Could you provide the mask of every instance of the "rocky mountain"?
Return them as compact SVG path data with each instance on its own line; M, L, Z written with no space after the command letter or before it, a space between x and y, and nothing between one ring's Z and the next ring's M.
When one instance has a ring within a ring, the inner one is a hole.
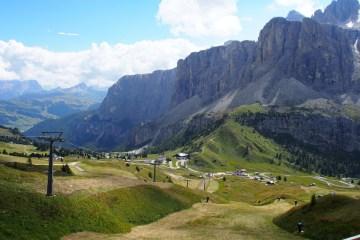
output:
M206 51L191 55L183 61L179 61L177 72L176 91L173 97L173 107L195 98L200 99L202 106L211 106L215 110L219 108L221 104L229 107L258 101L264 104L281 105L298 104L310 99L322 97L335 98L357 88L358 84L353 73L358 66L355 60L358 48L353 47L360 33L349 31L330 25L321 25L310 19L306 19L302 22L289 22L282 18L274 18L264 28L261 32L257 43L243 42L211 49ZM218 54L220 50L232 52L229 56ZM212 58L222 62L211 63ZM224 56L226 60L220 59Z
M185 101L195 97L200 99L203 104L208 104L220 98L239 86L248 84L248 66L255 60L256 52L256 43L247 41L241 42L236 42L234 41L229 44L192 54L185 59L178 62L177 69L176 84L175 88L176 90L172 100L172 106L176 106Z
M326 7L324 11L320 9L314 12L313 16L311 18L316 21L322 24L326 24L335 25L343 28L350 29L360 29L360 5L358 0L333 0L330 5ZM287 20L290 21L301 21L305 18L302 14L294 10L293 10L288 13Z
M300 21L300 22L306 17L297 11L293 10L289 12L286 18L289 21Z
M99 108L95 110L78 114L57 120L43 121L28 131L27 134L35 134L45 129L56 129L64 131L68 141L74 144L103 149L114 149L124 145L127 140L129 131L137 126L143 125L158 118L170 109L171 97L174 92L176 70L168 70L164 71L156 71L150 74L137 75L131 76L125 76L110 88L106 97Z
M360 64L359 45L360 31L345 29L332 25L319 23L306 17L302 22L287 20L283 18L273 18L262 30L257 42L246 41L242 42L232 41L224 45L199 52L179 61L175 69L166 71L157 71L151 74L122 77L110 90L100 107L96 110L58 120L46 121L31 129L27 134L34 134L38 131L62 128L68 140L78 145L84 145L102 149L111 149L130 148L150 144L159 144L188 129L204 129L219 116L241 105L259 102L265 105L295 106L310 100L329 99L339 103L350 103L355 104L359 102L359 74Z
M59 88L51 90L43 90L37 82L33 81L34 88L26 91L19 91L14 87L13 91L15 92L11 98L7 98L7 100L0 100L0 124L5 126L18 128L23 131L24 131L32 127L39 122L49 119L55 119L97 107L104 97L106 93L105 91L92 88L82 84L69 88L63 89ZM16 82L9 81L9 85L15 86ZM34 87L39 85L39 88Z
M328 7L326 7L324 11L318 9L314 14L312 18L320 23L336 25L348 28L359 28L360 26L359 22L360 22L359 14L360 6L358 0L336 0L331 3Z
M176 72L175 70L168 70L166 71L156 71L150 74L137 75L124 77L109 89L108 93L101 105L99 111L102 117L105 116L107 120L121 121L125 120L131 122L135 125L139 123L154 120L169 110L172 96L174 92Z
M37 93L44 91L37 81L33 80L24 81L16 80L0 80L0 100L7 100L22 96L23 95Z

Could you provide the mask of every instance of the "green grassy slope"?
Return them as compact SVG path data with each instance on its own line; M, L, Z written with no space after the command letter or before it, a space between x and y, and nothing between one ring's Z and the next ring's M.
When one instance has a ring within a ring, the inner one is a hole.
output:
M296 226L297 222L301 221L304 223L305 229L304 236L313 239L321 239L335 240L353 236L359 234L360 224L360 199L358 199L342 196L333 196L329 195L317 200L315 205L308 204L292 209L286 213L274 219L274 222L281 227L291 232L296 232Z
M233 110L230 114L231 117L235 117L239 115L251 113L262 113L267 111L264 107L264 106L259 103L256 103L248 105L243 105Z
M264 205L269 204L275 202L279 198L287 201L292 204L294 200L301 201L305 201L309 199L309 194L302 189L300 185L290 184L291 183L280 182L273 186L267 186L263 183L256 181L243 178L235 177L227 177L225 181L221 181L219 190L215 194L222 197L227 200L245 202L254 205Z
M127 232L134 225L149 223L158 219L170 213L189 207L194 203L200 200L200 196L188 191L181 187L173 186L167 189L162 189L155 186L148 185L125 188L99 193L93 195L81 193L66 196L62 195L50 198L34 191L31 186L45 176L35 173L23 172L2 166L0 166L0 239L58 239L63 236L75 232L88 231L108 233Z
M36 150L36 147L32 145L20 144L11 143L1 142L0 140L0 150L5 150L9 153L14 152L24 153L28 154L35 153L48 153L44 151L40 151Z
M198 140L201 145L201 151L198 153L193 155L193 164L197 167L210 170L230 170L238 168L246 168L250 170L280 172L287 172L292 171L284 165L288 153L280 146L275 143L271 140L264 137L257 132L252 128L240 125L240 124L232 120L227 120L226 122L210 135Z
M9 137L13 137L16 135L8 128L6 128L2 126L0 126L0 136Z

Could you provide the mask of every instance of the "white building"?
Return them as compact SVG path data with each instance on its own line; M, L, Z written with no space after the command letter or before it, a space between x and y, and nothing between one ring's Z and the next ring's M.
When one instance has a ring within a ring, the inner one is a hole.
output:
M184 160L186 161L189 160L189 154L183 153L179 153L177 154L176 155L176 159L179 160L185 161Z

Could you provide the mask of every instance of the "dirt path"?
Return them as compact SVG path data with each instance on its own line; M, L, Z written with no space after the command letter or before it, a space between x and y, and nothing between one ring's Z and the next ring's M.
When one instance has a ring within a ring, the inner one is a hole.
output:
M281 202L263 207L256 207L243 203L235 203L223 205L213 204L195 204L193 208L172 214L158 221L148 225L140 226L133 228L131 232L127 234L107 235L91 233L80 233L71 235L64 238L64 240L136 240L156 240L168 239L175 240L183 240L187 239L198 240L218 239L221 240L249 240L274 239L279 240L304 239L288 233L280 229L272 223L272 218L277 215L289 209L288 203Z
M67 164L71 167L77 168L75 169L80 172L85 172L85 170L78 165L81 163L77 162L74 162Z
M344 184L342 185L336 184L332 182L331 182L325 178L323 177L317 176L313 178L316 179L325 183L329 186L332 186L340 188L347 188L352 189L350 188L355 188L355 185L353 184L342 181L337 181L341 184Z
M118 176L108 176L110 177L86 178L55 178L54 185L54 191L64 194L70 194L76 191L82 191L97 192L108 191L114 189L120 188L131 187L139 185L144 184L144 181L136 180Z

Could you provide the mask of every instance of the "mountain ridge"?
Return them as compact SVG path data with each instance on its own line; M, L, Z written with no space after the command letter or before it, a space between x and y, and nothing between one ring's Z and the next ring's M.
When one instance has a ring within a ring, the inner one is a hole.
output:
M44 91L42 87L40 85L36 80L22 80L24 81L18 80L0 80L0 100L9 100L13 98L19 97L25 94L36 93Z
M241 105L257 102L267 105L298 105L310 99L328 98L337 101L352 98L354 102L358 102L359 96L357 92L359 88L358 82L352 78L356 67L354 44L360 35L360 31L343 29L336 26L320 24L313 20L306 18L301 22L290 22L283 18L273 18L262 30L257 42L245 41L241 42L233 41L225 45L190 54L187 58L179 61L176 69L164 71L158 71L148 74L122 77L111 89L99 109L76 116L70 125L73 127L69 140L79 144L106 149L113 149L119 146L133 147L159 141L158 136L169 136L171 127L180 128L198 114L217 113L222 114ZM167 72L168 81L175 85L168 88L161 84ZM32 134L46 127L46 122L28 131ZM75 137L76 132L87 133L88 137ZM161 107L159 99L164 100L166 107ZM56 120L50 125L56 128ZM150 92L144 85L151 86ZM123 144L132 141L133 145Z
M54 119L90 109L92 109L98 105L103 99L105 95L104 91L95 89L84 84L77 85L73 87L63 89L59 88L49 90L44 90L35 80L29 83L39 87L30 88L23 91L17 91L16 88L22 88L16 85L18 81L8 81L10 85L15 87L11 92L15 92L18 94L7 95L8 97L4 100L0 100L0 124L10 127L15 127L24 131L32 127L36 124L47 119ZM27 80L20 83L27 85ZM0 80L0 90L6 88L1 88L2 84Z
M360 30L360 5L358 0L333 0L330 5L327 6L324 10L320 9L316 10L310 18L322 24L326 24L335 25L343 28L350 29L355 29ZM302 21L305 17L299 12L295 10L291 10L288 14L286 18L290 21Z

